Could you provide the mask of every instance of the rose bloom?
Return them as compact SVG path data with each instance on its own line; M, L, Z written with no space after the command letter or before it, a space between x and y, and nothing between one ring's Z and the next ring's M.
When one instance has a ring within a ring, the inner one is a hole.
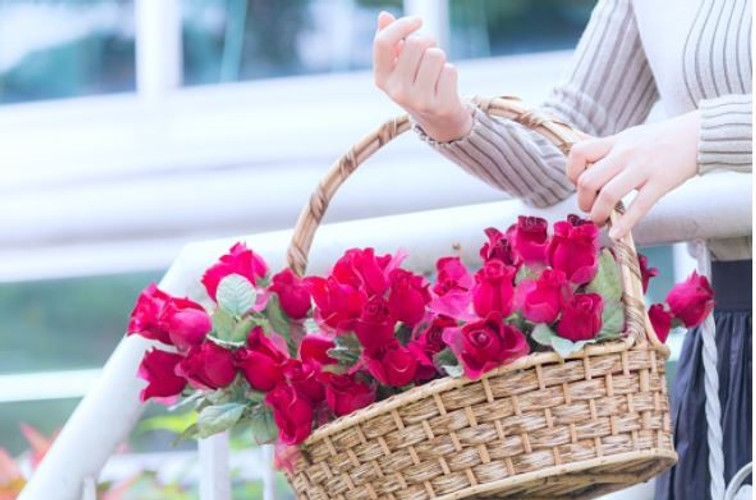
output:
M265 261L258 255L246 247L245 243L237 243L230 249L229 253L221 257L217 263L208 269L204 274L201 280L211 298L216 301L216 294L218 285L223 278L231 274L237 274L247 278L254 286L257 282L257 279L265 277L268 271Z
M453 291L460 291L465 292L472 288L475 282L473 277L461 261L460 257L445 257L439 259L436 264L437 272L437 276L436 283L433 288L433 292L438 295L443 295Z
M485 233L489 241L482 246L479 253L484 262L491 260L498 260L507 265L516 265L516 260L512 245L509 236L513 227L505 234L494 228L486 228Z
M314 412L313 408L309 400L298 393L295 388L282 382L272 391L266 395L265 402L273 409L274 419L279 430L279 443L294 445L303 442L312 432Z
M299 347L299 357L304 362L311 362L322 365L336 364L338 361L328 355L328 351L336 346L334 341L317 333L311 333L304 336Z
M187 383L186 379L175 374L176 367L184 358L182 355L163 351L154 348L146 352L139 367L138 373L138 377L148 382L148 384L140 393L140 400L143 402L151 398L161 399L162 398L171 398L181 394Z
M258 326L252 329L247 339L247 347L241 348L236 351L234 357L236 367L240 369L245 379L253 389L261 391L270 391L283 380L284 376L283 370L287 357L264 333L262 328Z
M474 311L481 317L485 317L491 312L500 313L504 318L514 311L514 287L513 282L516 271L515 267L509 266L498 260L490 260L484 264L483 268L478 271L475 276L477 282L472 291Z
M375 388L363 382L358 382L353 375L343 374L343 375L327 372L322 372L319 379L326 384L326 401L329 408L333 411L336 416L340 416L347 415L374 402L375 400Z
M413 381L416 373L418 363L414 354L407 348L401 345L395 338L378 347L363 351L363 357L366 366L372 375L380 382L385 385L396 387L400 387L408 384Z
M651 278L658 276L659 272L658 268L648 268L648 260L646 256L638 253L639 263L642 279L642 288L644 293L647 293L649 283Z
M332 276L340 283L349 285L354 288L364 291L369 297L382 294L388 289L389 282L387 275L387 269L392 259L391 255L376 256L374 248L350 249L336 262L332 271Z
M402 269L397 268L391 271L389 275L390 285L388 304L393 317L411 327L415 326L425 315L426 305L430 302L431 298L428 288L428 284L423 277Z
M306 317L311 307L311 295L308 286L298 277L294 273L291 269L288 268L283 271L273 276L271 285L268 289L277 294L281 308L288 317L295 320L300 320Z
M311 293L316 306L316 319L323 328L330 328L339 334L353 330L356 320L361 316L364 306L367 302L367 296L365 292L351 285L339 283L334 277L324 278L312 276L304 279Z
M603 298L600 295L592 293L584 293L580 294L575 294L563 300L562 309L562 315L557 327L557 334L561 337L570 340L574 342L593 339L600 331L602 326Z
M549 269L545 269L537 281L529 280L523 281L517 288L518 301L521 305L523 316L530 321L536 323L554 323L561 311L561 305L563 297L569 291L565 274L561 271Z
M671 313L665 309L664 304L655 304L650 307L648 314L656 335L660 342L665 343L672 326L673 317Z
M193 347L182 361L176 366L176 374L186 378L191 386L200 389L218 389L226 387L234 381L237 372L234 363L234 358L232 352L209 341L198 347Z
M534 217L519 216L518 221L511 232L510 239L515 254L519 256L524 263L545 263L546 259L546 252L549 243L548 236L548 223L544 218Z
M598 270L599 228L592 223L582 223L575 225L567 221L561 221L554 224L554 235L548 249L547 254L550 266L557 270L563 271L570 282L580 285L590 282L595 276Z
M706 277L700 275L694 271L687 280L674 286L667 296L667 302L674 317L680 320L686 327L691 328L697 326L703 322L713 309L715 304L714 297L714 293Z
M388 302L382 296L374 296L365 306L360 317L356 322L354 330L360 342L365 348L370 349L378 348L394 338L394 327L396 323L395 319L392 317Z
M312 362L304 363L296 359L289 359L285 364L283 370L286 379L291 386L301 395L307 398L314 407L320 404L325 398L325 389L323 384L317 379L320 372L319 366Z

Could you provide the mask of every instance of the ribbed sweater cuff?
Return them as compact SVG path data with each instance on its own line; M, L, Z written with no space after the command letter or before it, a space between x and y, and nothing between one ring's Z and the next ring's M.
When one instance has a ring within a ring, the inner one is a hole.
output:
M743 172L752 172L752 94L739 95L729 94L715 98L702 100L699 104L701 119L698 154L698 173L703 174L716 169L726 169Z

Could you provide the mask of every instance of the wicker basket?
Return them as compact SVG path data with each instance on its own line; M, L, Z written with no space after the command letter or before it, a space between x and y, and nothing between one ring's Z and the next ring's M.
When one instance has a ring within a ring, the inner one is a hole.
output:
M443 378L377 403L318 428L302 446L302 452L288 478L299 499L319 500L344 499L446 500L468 498L593 498L649 479L677 462L671 432L664 363L670 352L656 338L645 311L638 260L630 234L613 246L622 270L627 339L589 347L563 360L555 353L536 353L490 372L478 380ZM339 159L319 186L299 219L288 256L290 268L303 275L313 236L333 195L344 180L373 153L410 127L409 117L403 116L385 123ZM569 146L583 135L556 121L534 114L513 98L477 99L476 104L489 114L513 119L543 134L567 154ZM611 217L614 221L623 208L619 205Z

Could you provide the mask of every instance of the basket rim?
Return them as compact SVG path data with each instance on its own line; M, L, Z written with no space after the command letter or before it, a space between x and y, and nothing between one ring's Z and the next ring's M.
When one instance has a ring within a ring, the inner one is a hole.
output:
M465 376L455 378L448 376L438 379L374 403L349 414L338 418L317 428L300 446L304 449L334 434L391 411L433 395L474 383L484 378L488 378L519 370L530 368L534 366L549 363L561 363L570 360L634 350L650 350L658 352L666 360L670 354L669 348L665 344L655 345L648 343L636 343L632 337L625 337L621 339L586 346L579 351L563 358L557 353L552 351L546 352L531 353L511 363L503 365L485 373L478 379L473 380Z

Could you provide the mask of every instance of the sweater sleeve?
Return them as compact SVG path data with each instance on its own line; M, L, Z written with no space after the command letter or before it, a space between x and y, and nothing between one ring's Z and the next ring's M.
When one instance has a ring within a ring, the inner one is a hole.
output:
M752 172L752 94L729 94L710 99L704 99L699 102L699 107L701 119L698 154L698 165L699 173L703 174L716 169L726 169L742 172Z
M540 107L541 111L594 136L610 135L644 121L658 96L656 86L642 47L630 0L599 0L574 53L570 68L564 81L554 88L546 102ZM457 140L441 143L430 138L414 120L412 126L422 140L467 171L490 184L524 200L528 204L541 207L551 205L569 196L575 190L564 174L565 158L557 147L538 134L510 120L488 116L470 103L474 126L467 135Z

